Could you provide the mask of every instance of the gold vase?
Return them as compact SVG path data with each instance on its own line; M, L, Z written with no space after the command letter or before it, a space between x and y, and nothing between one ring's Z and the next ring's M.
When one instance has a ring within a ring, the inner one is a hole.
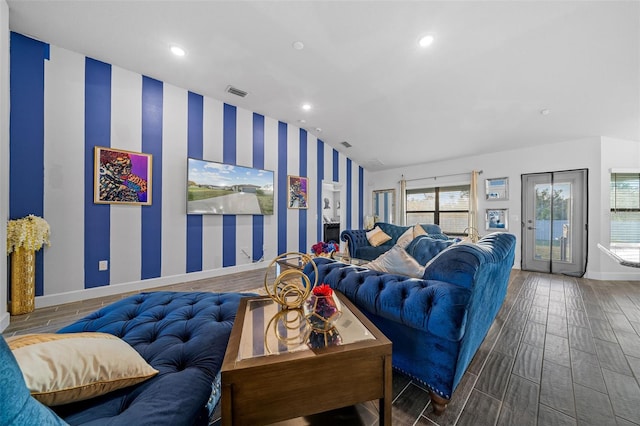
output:
M32 312L35 308L35 251L22 248L16 248L11 254L11 294L10 311L11 315L18 315Z

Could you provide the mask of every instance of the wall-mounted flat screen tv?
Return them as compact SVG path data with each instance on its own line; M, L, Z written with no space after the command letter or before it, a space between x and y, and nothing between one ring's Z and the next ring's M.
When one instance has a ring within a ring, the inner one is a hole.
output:
M187 214L236 214L272 215L274 211L274 172L272 171L215 162L192 158L188 158L187 189Z

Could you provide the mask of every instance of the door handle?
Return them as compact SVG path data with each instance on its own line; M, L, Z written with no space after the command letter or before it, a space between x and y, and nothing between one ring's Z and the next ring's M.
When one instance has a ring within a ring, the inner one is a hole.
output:
M534 230L537 228L530 226L528 226L527 229L530 230Z

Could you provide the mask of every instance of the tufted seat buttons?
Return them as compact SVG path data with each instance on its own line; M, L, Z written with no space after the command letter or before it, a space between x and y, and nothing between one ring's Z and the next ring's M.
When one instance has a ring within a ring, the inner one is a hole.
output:
M157 406L163 406L162 413L183 413L185 406L191 407L187 411L201 414L198 407L205 407L212 394L212 383L220 370L226 347L240 299L248 294L199 292L173 292L159 291L134 295L105 306L98 311L64 328L59 332L99 331L109 333L120 337L132 346L153 367L160 371L158 375L128 391L115 392L106 397L108 401L84 401L65 417L72 421L76 415L95 423L108 423L123 411L128 412L126 416L137 420L128 424L156 424L167 420L159 417ZM197 418L185 419L184 424L196 424ZM217 402L220 392L212 398Z

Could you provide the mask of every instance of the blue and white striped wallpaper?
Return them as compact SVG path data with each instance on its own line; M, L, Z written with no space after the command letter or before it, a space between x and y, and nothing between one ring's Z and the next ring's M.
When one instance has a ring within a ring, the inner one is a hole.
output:
M32 213L45 217L52 228L52 246L38 253L36 295L42 296L79 292L89 288L124 284L121 291L127 291L127 285L151 279L181 276L188 281L190 273L198 273L197 279L207 272L247 265L262 259L267 261L286 251L308 251L311 245L322 238L321 207L322 179L341 183L344 194L347 227L362 227L365 170L305 130L91 58L17 34L11 33L10 217L17 218ZM186 215L186 194L187 156L275 171L275 215ZM152 206L93 204L94 146L103 146L153 154ZM309 208L299 210L287 209L287 175L307 176L311 182ZM108 271L99 271L97 263L102 260L110 261Z

